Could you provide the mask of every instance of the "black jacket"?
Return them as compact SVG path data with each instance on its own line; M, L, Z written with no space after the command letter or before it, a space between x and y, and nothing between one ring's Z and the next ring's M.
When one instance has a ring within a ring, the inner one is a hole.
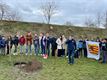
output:
M14 45L18 45L19 41L18 37L17 36L14 36L13 40L12 38L12 41Z
M53 37L50 39L51 46L52 44L52 49L57 49L57 43L56 42L57 38Z
M101 44L101 48L103 51L107 51L107 42Z

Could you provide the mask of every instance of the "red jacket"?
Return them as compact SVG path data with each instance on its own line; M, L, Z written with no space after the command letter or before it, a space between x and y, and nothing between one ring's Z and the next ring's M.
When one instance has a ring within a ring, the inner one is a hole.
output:
M25 43L25 37L23 36L24 37L20 37L19 42L20 45L24 45Z

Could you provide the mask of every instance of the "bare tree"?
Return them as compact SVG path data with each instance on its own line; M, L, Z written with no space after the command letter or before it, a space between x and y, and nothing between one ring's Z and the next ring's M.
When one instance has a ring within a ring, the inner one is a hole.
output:
M95 23L96 21L96 27L99 28L101 26L102 22L102 16L100 12L98 12L96 16Z
M1 22L3 20L13 21L17 21L21 20L21 16L20 16L19 12L11 8L11 7L4 3L0 3L0 18Z
M85 26L90 27L96 27L95 22L92 20L94 19L92 19L89 17L85 19L85 24L84 22Z
M57 6L55 2L53 1L48 1L50 2L46 2L40 6L40 9L45 20L47 24L50 24L51 19L57 12L58 7Z
M70 21L66 21L65 24L67 26L73 26L73 23Z
M3 3L0 3L0 20L2 21L7 14L9 10L9 6Z
M12 10L7 14L6 19L6 20L11 21L18 21L22 20L21 16L20 16L19 12L15 11L16 10Z
M104 21L104 26L107 30L107 11L105 12Z

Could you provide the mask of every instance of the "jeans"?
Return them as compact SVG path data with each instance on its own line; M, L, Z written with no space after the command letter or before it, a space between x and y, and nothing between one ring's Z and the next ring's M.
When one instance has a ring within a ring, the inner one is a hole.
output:
M74 50L68 50L68 56L69 62L67 63L72 64L70 63L74 64Z
M35 44L34 45L35 54L38 55L39 51L39 45Z
M46 50L49 57L50 53L50 47L51 46L47 47L47 48Z
M44 46L41 47L42 52L42 56L44 54L46 54L46 47Z
M6 55L5 54L5 47L1 48L0 49L0 54Z
M20 52L21 54L24 53L24 45L20 45Z
M82 57L83 55L83 49L81 48L79 48L78 53L79 51L79 56Z
M107 61L107 51L103 51L103 63L106 63Z
M14 44L15 48L14 53L18 52L17 51L17 46L19 46L15 44L15 46Z
M27 55L29 51L30 55L32 53L32 49L31 46L33 45L26 45L26 53Z

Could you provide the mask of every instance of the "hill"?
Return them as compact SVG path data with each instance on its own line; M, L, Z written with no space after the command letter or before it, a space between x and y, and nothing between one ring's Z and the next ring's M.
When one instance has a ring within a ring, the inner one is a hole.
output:
M106 37L106 34L107 30L103 29L94 28L84 27L74 26L58 25L50 24L49 26L45 24L41 23L34 23L22 22L10 21L12 22L8 21L2 21L4 22L0 22L0 34L6 35L13 34L14 34L19 31L21 34L26 34L26 32L31 31L33 33L37 33L39 34L41 32L45 32L43 33L49 32L51 35L58 36L61 34L65 34L67 36L71 35L75 37L76 38L86 38L86 37L90 39L95 39L97 37L102 37L100 38Z

